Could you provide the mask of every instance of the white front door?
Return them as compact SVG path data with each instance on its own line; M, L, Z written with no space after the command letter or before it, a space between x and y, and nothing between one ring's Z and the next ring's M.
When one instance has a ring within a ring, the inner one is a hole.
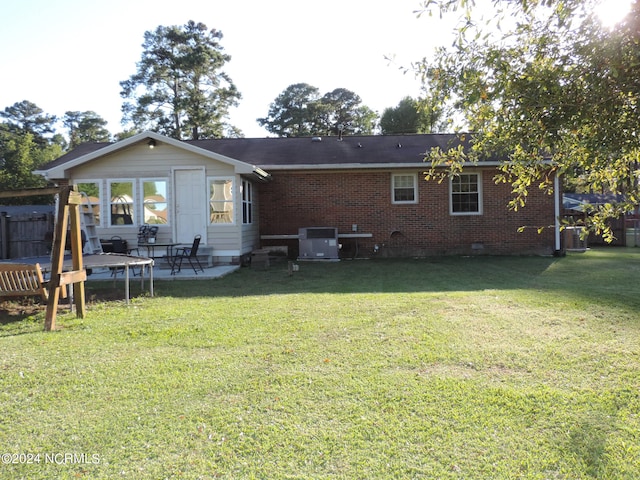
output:
M205 174L204 169L175 169L174 174L175 196L176 240L179 243L189 244L193 242L194 236L198 234L202 236L202 243L206 242L207 214L207 208Z

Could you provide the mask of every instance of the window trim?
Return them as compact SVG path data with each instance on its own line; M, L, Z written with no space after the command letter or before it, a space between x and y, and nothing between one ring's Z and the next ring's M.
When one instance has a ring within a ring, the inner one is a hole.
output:
M394 205L400 205L417 204L419 203L418 192L418 177L417 173L403 172L395 172L391 174L391 203ZM414 200L395 200L395 194L396 190L395 179L402 176L403 177L413 177L413 188Z
M242 215L242 225L251 225L254 223L253 218L254 220L253 199L254 195L253 188L253 184L247 180L243 179L241 181L241 193Z
M457 176L449 179L449 212L451 216L470 216L475 215L475 216L483 214L483 190L482 186L483 182L482 177L482 172L478 171L464 171ZM453 207L453 198L454 194L453 189L453 179L461 175L475 175L477 179L477 188L478 202L478 210L476 211L454 212Z
M139 217L137 197L138 179L133 178L115 179L107 179L107 189L106 193L108 196L107 200L108 214L108 222L106 226L109 228L138 228L137 225L139 222ZM113 183L132 183L132 202L133 216L131 224L112 224L112 202L111 187Z
M167 216L165 224L153 224L156 225L171 226L171 220L169 198L169 179L165 177L150 177L148 178L140 178L139 181L140 194L139 203L136 208L140 210L139 214L140 218L144 220L144 206L145 202L144 195L144 183L149 182L165 182L165 186L166 194L164 203L167 205Z
M236 191L236 178L233 176L209 176L206 178L207 196L208 201L207 205L207 209L209 220L209 226L231 226L236 224L237 208L237 203L235 199L237 194ZM231 203L232 207L231 214L231 222L213 222L211 218L211 203L212 191L211 186L212 182L221 180L224 181L231 181L231 200L222 200L225 202Z

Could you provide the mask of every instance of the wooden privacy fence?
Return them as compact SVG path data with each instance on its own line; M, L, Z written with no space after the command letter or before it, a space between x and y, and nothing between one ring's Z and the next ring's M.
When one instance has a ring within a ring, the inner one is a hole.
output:
M50 253L54 226L54 215L50 213L23 213L10 215L5 212L0 212L0 259L10 259L45 256Z

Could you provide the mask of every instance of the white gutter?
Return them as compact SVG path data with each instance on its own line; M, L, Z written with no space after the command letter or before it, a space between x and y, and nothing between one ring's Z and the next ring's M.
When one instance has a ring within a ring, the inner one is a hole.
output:
M559 190L559 181L557 172L554 177L554 181L555 217L555 251L560 252L561 246L560 227L561 229L560 220L560 208L561 196Z
M337 170L360 169L390 169L413 168L423 168L421 169L431 168L431 162L414 162L412 163L366 163L334 164L303 164L297 165L293 164L279 165L260 165L261 168L267 171L288 170L286 171L297 170ZM503 162L486 161L488 162L465 162L462 167L472 168L489 167L499 167Z

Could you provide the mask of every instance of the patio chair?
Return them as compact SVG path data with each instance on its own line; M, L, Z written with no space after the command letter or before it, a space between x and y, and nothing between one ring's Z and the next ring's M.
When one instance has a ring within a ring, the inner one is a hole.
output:
M147 254L149 254L149 246L156 243L156 238L158 231L158 226L151 226L147 224L142 224L139 228L137 236L137 246L130 249L128 253L136 256L140 256L140 248L146 248Z
M177 247L173 258L171 274L173 275L181 271L181 267L184 260L186 259L197 275L198 273L196 266L203 272L205 272L197 257L198 250L201 239L201 235L196 235L191 247Z
M123 239L119 236L112 236L109 242L111 245L111 253L115 254L126 255L130 255L133 249L129 249L127 240ZM111 267L111 276L116 277L119 272L124 272L124 267ZM136 269L131 267L131 271L134 276L136 276ZM140 267L140 275L142 272L142 267Z

